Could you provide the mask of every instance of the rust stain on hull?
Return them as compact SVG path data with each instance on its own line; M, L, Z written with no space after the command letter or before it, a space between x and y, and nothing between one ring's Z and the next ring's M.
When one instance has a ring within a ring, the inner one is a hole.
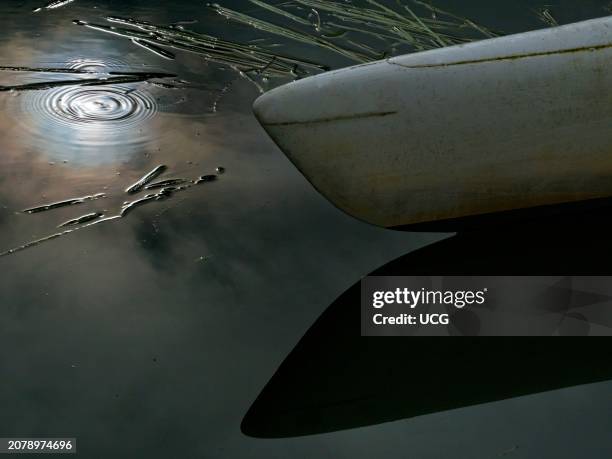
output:
M335 122L346 121L357 119L384 117L397 114L399 111L387 111L385 112L370 112L366 113L332 117L309 120L300 120L283 122L269 123L261 123L266 126L288 126L297 125L318 124Z
M441 68L475 64L500 62L531 58L544 57L548 56L570 54L582 52L593 52L612 48L612 43L603 44L592 46L540 52L517 54L505 56L467 60L453 62L429 64L406 65L390 60L388 62L393 65L411 69Z

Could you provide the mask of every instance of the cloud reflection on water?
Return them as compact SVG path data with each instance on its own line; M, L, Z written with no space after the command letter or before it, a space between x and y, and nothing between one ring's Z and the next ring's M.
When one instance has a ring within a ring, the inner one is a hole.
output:
M438 457L440 449L453 451L454 458L492 456L513 444L527 445L536 457L545 457L547 440L559 442L559 457L600 454L602 439L609 438L609 403L594 407L593 400L606 401L607 384L413 420L330 435L270 442L247 439L238 432L241 418L277 366L326 306L356 279L394 257L439 237L394 233L361 224L339 212L317 195L267 138L249 112L256 90L238 78L222 102L216 115L210 116L211 88L223 88L235 74L212 68L190 54L170 63L143 50L71 25L73 17L97 19L110 11L92 8L92 1L75 2L68 7L32 15L40 0L0 6L0 64L61 66L80 58L89 63L111 63L176 72L201 89L162 90L142 83L136 86L156 99L159 111L129 133L138 147L116 145L84 149L74 130L58 125L57 119L24 111L20 95L0 94L0 250L49 233L60 223L88 212L118 208L125 199L124 189L158 164L168 164L169 176L193 178L223 166L228 170L218 182L188 190L178 198L142 207L117 224L100 225L0 260L0 365L2 369L0 428L4 436L76 435L84 457L317 457L331 453L337 458L384 456ZM135 15L163 24L198 17L207 29L224 28L226 23L210 21L200 13L202 2L151 2L111 2L116 14ZM106 199L35 215L14 214L18 210L38 204L103 191L109 193ZM1 75L2 81L32 81L33 76ZM245 6L241 1L223 2L233 7ZM99 142L98 132L86 140Z

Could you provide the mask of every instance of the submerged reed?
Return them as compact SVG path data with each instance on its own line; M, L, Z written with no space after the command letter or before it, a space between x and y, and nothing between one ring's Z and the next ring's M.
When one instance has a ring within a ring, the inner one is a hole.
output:
M342 59L348 64L375 61L402 52L418 51L447 46L492 37L499 34L470 20L438 8L426 1L412 0L408 3L398 0L391 4L382 0L359 0L354 3L337 0L293 0L282 3L259 0L248 0L255 8L253 13L240 12L217 4L206 4L207 8L234 23L252 28L263 35L281 37L287 42L314 47L322 51L319 62L279 51L265 40L236 41L189 30L183 24L159 25L133 18L107 17L108 24L97 24L76 20L75 24L128 39L137 45L167 59L175 59L174 49L201 55L208 61L228 66L253 83L263 92L263 83L272 78L299 78L329 70L333 66L325 63L333 55Z

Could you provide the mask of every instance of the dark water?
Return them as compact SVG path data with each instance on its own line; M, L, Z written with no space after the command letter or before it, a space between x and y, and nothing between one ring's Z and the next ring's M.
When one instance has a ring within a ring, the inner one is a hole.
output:
M331 67L352 64L345 56L231 23L199 2L80 0L34 13L45 1L6 1L0 7L0 67L0 86L14 89L0 92L0 379L0 436L76 436L82 457L446 457L469 458L520 457L606 457L612 454L610 384L589 386L340 433L298 439L265 441L247 438L239 432L240 419L284 357L329 303L355 280L393 258L435 240L442 235L395 233L365 225L339 212L316 193L269 140L252 116L250 106L260 91L290 80L288 74L253 82L228 67L207 61L201 54L172 49L175 58L153 46L139 46L125 37L74 24L73 20L109 26L106 16L123 16L164 25L185 21L185 28L241 43L263 38L270 49ZM438 5L499 31L512 32L545 26L532 10L543 5L531 2L446 1ZM604 15L607 2L563 0L550 8L558 22L566 22ZM182 179L146 190L144 181L130 195L125 191L162 164L166 169L149 183ZM222 6L257 15L257 7L247 1L227 0ZM101 84L83 86L81 79L102 79ZM65 69L66 73L31 71L26 69Z

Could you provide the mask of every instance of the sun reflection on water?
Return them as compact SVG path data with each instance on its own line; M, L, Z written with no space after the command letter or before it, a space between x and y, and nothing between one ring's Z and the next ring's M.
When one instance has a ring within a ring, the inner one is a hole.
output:
M77 164L92 166L126 160L135 154L143 152L150 143L154 134L149 121L158 113L158 104L152 92L155 88L144 82L124 84L112 84L107 85L85 86L59 86L54 88L19 92L8 98L7 103L18 105L10 108L19 114L18 123L28 133L23 136L35 148L48 157L49 161L61 161ZM65 67L89 73L70 75L70 79L105 78L125 65L94 60L77 59ZM42 73L29 77L35 81L60 81L66 79L66 75L55 73Z

